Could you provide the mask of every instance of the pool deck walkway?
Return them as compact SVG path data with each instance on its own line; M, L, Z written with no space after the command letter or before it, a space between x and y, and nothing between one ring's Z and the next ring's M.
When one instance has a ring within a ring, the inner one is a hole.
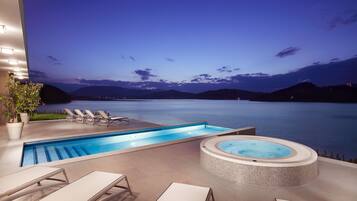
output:
M199 144L201 140L194 140L192 141L136 151L58 165L55 166L65 168L71 182L88 173L97 170L121 173L127 175L135 196L125 196L118 200L124 200L147 201L156 200L171 182L178 182L211 187L217 201L274 201L275 198L279 198L294 201L357 201L357 165L324 158L319 158L318 164L320 172L318 178L304 185L292 187L259 186L248 184L239 184L222 179L204 170L200 165L200 152ZM105 131L106 128L87 127L86 125L73 125L69 122L41 122L35 123L25 129L22 141L30 140L42 137L61 136L68 136L73 134ZM11 146L4 136L4 128L0 128L1 135L0 144L0 176L19 170L9 168L6 163L9 159L8 153L4 152L4 147ZM41 193L36 193L20 200L36 200L56 189L52 189ZM136 126L132 125L132 129L150 127L159 125L138 121ZM120 127L108 128L112 130L131 129L124 126Z

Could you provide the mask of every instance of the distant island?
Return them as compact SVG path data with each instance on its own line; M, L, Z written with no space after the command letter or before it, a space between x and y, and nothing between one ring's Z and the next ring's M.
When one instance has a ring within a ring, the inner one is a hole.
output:
M115 100L138 99L199 99L222 100L240 100L263 101L290 102L328 102L351 103L357 103L357 89L356 85L350 84L320 87L308 82L303 82L290 87L269 93L257 92L235 89L227 89L211 90L199 93L191 93L174 90L146 90L125 88L114 86L89 86L78 89L68 94L60 89L46 84L44 88L41 92L41 96L45 103L50 104L61 103L65 103L71 100Z

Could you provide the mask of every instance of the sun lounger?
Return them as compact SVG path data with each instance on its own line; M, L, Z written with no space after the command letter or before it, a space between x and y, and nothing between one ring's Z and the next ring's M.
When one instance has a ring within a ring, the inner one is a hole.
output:
M108 191L113 188L119 188L127 190L132 196L132 194L126 175L104 172L98 171L94 171L72 183L45 197L40 201L80 201L97 200L103 196L104 194L108 194ZM113 193L108 197L104 199L108 199L118 195L123 192L118 192L117 193ZM126 186L121 186L118 184L122 181L126 181Z
M66 108L64 108L64 110L67 114L66 119L72 121L74 121L77 117L78 116L74 114L70 109Z
M38 166L39 167L34 167L26 169L17 173L5 176L0 178L0 200L12 200L31 193L50 187L60 185L65 185L69 183L65 172L63 168L58 168ZM63 173L64 179L53 178L53 176ZM45 180L51 180L55 182L48 184L42 184L40 183ZM34 185L38 186L31 188L28 188Z
M78 109L75 109L74 112L75 112L77 116L76 120L81 122L84 123L85 123L86 119L86 115L84 115L82 111Z
M127 117L123 117L117 116L113 117L109 115L105 112L101 110L97 112L101 115L101 120L99 121L108 125L106 126L108 126L116 122L121 122L123 121L129 123L129 119Z
M290 200L280 199L277 198L274 200L279 201L288 201Z
M214 197L211 188L191 185L179 183L172 183L166 190L157 200L158 201L214 201Z
M102 116L98 115L94 115L93 112L87 109L85 110L86 116L86 123L90 123L94 125L96 123L99 121L100 121L100 117Z

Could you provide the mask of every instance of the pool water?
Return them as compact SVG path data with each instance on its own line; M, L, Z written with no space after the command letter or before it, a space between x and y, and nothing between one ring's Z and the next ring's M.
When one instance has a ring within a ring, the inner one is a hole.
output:
M205 123L200 123L198 124L190 124L179 126L172 126L148 129L125 132L118 132L101 134L82 137L71 138L48 141L42 141L27 143L24 144L22 161L21 166L25 166L61 160L96 154L106 152L122 150L137 147L179 140L210 134L214 135L222 132L232 130L228 128L209 125Z
M229 141L224 141L217 144L217 147L224 152L235 155L239 156L255 158L268 159L274 159L283 158L291 156L293 152L292 149L284 145L262 140L227 140Z

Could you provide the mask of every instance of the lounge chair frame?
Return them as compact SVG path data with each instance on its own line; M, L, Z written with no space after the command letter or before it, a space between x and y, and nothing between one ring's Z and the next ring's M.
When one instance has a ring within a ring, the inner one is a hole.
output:
M111 199L116 196L124 192L115 192L113 193L109 192L111 189L116 188L123 189L129 192L130 195L133 195L132 191L130 186L126 175L122 175L121 173L121 176L110 184L108 185L99 192L97 193L92 197L87 200L90 201L94 201L100 199L102 200L100 201L106 201ZM75 182L89 175L94 172L90 172L90 173L82 177L75 181ZM124 181L126 185L127 186L123 186L118 183L120 183ZM70 184L66 186L68 188L72 185ZM104 195L108 195L108 197L101 197ZM44 199L46 199L47 196L43 198ZM61 191L61 189L57 190L60 191ZM41 201L43 199L39 200ZM54 192L55 193L58 191Z
M87 116L84 114L83 113L80 109L74 109L74 111L76 114L77 115L76 120L82 123L85 123L86 121Z
M133 195L132 191L130 186L126 175L123 175L124 178L120 179L119 178L117 183L116 181L116 184L110 188L103 194L96 198L98 199L105 194L110 195L102 200L103 201L109 200L118 195L122 193L123 192L109 193L108 192L109 190L113 188L117 188L127 190L131 196L132 195ZM126 184L126 186L119 185L117 184L121 182L122 181L124 180Z
M66 119L69 121L75 121L77 119L77 115L73 113L73 111L67 108L64 108L64 112L68 115L66 115Z
M119 122L117 123L124 122L125 122L129 124L129 118L125 117L117 118L119 117L112 117L102 110L99 110L98 113L99 113L101 117L100 122L105 123L107 126L108 127L113 124Z
M51 187L70 184L69 183L68 176L63 168L59 168L58 170L36 179L31 181L24 185L20 186L17 188L10 190L5 193L0 195L0 200L2 201L6 201L13 200L32 193ZM52 181L56 181L56 183L49 184L45 185L42 185L41 182L46 180ZM54 176L59 174L63 174L64 178L65 179L51 178ZM37 186L33 188L27 189L29 187L33 185L37 185Z
M101 117L101 115L95 115L91 110L88 109L84 110L84 111L86 115L86 122L87 124L91 124L94 125L100 121Z
M215 201L215 198L214 197L212 188L208 187L209 189L207 196L205 200L206 201ZM169 189L171 185L175 183L176 182L172 182L171 184L166 187L166 188L160 195L157 199L158 201L164 193Z

